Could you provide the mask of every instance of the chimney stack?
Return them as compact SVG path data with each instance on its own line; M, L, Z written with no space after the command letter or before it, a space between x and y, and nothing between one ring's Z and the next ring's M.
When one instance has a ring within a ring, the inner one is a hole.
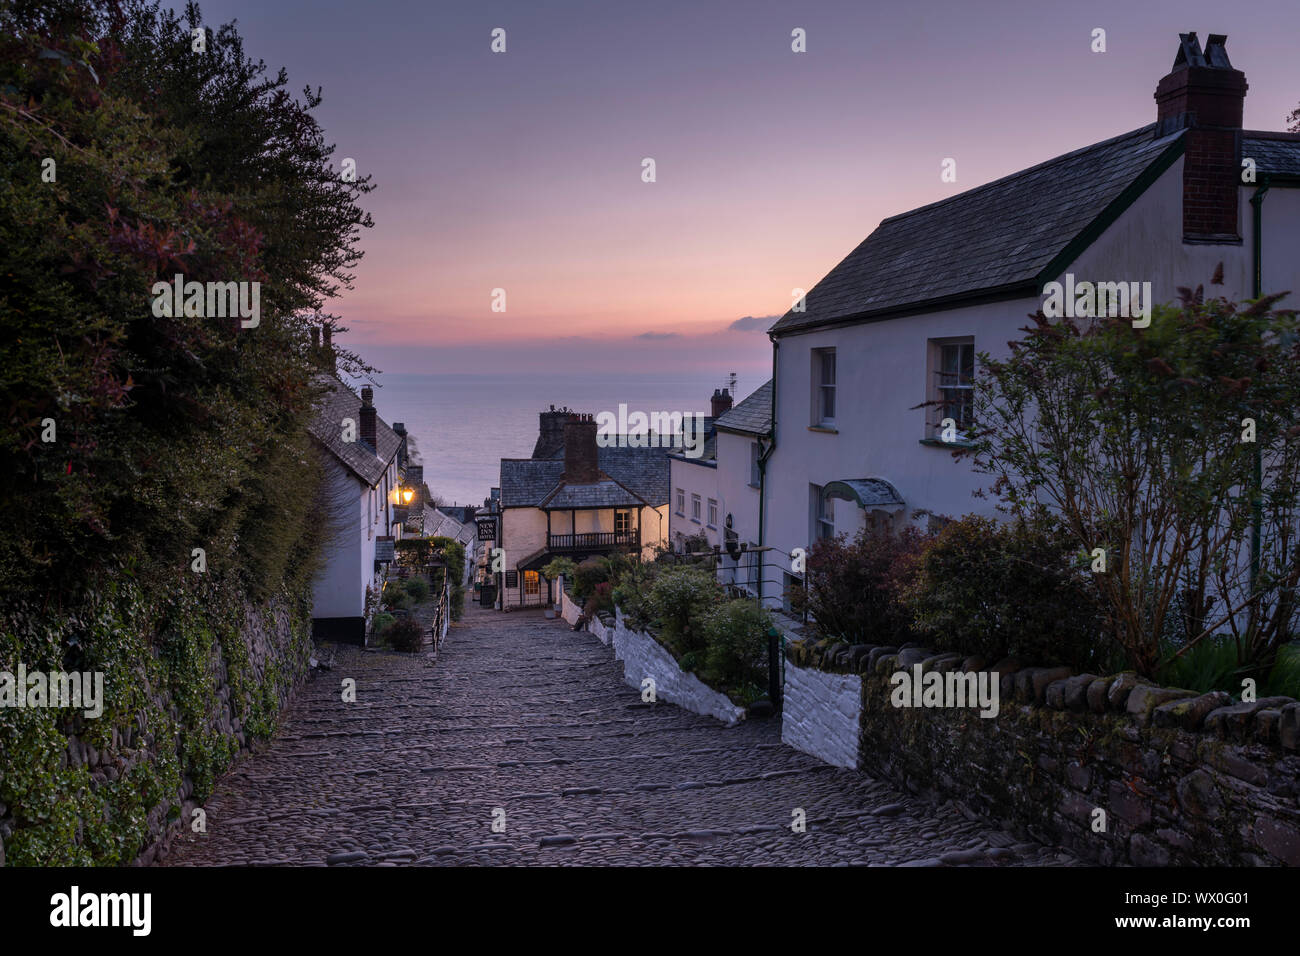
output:
M371 450L377 454L377 414L373 402L373 389L368 386L361 388L362 405L360 411L360 439L369 446Z
M711 416L715 419L719 417L731 408L733 400L731 394L725 389L716 389L711 398Z
M532 454L532 459L553 459L561 456L565 446L565 423L573 413L569 408L565 407L557 410L552 404L550 410L539 413L539 435Z
M573 414L564 424L564 477L567 482L579 484L591 484L600 480L597 440L597 426L591 414Z
M1163 136L1185 128L1183 167L1183 232L1185 241L1214 242L1239 242L1238 191L1241 168L1241 133L1245 97L1248 87L1244 73L1232 68L1226 52L1226 35L1210 34L1203 53L1195 32L1180 35L1180 44L1172 71L1160 80L1154 95L1158 106L1156 136Z

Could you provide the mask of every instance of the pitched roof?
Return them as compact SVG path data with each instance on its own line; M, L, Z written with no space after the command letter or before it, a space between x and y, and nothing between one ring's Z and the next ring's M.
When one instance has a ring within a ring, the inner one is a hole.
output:
M361 401L360 397L335 376L320 375L315 383L325 390L318 403L315 415L309 425L309 432L346 467L371 486L377 485L401 446L401 439L382 418L376 417L376 440L379 448L373 451L363 441L346 442L342 441L342 421L349 418L356 424L359 436Z
M472 525L467 525L454 517L436 508L425 506L424 535L428 537L444 537L453 538L466 546L476 537L476 527Z
M643 507L648 504L615 481L608 478L595 483L581 484L562 483L539 503L541 508L548 509L593 508L616 508Z
M667 455L674 450L670 447L598 447L598 468L644 504L656 507L666 504L669 499L670 476ZM501 459L501 507L541 507L543 500L556 491L563 479L564 461L558 459ZM610 505L554 504L550 507L614 507Z
M1242 156L1256 160L1257 175L1266 173L1272 176L1295 177L1300 179L1300 133L1288 133L1256 131L1243 131L1242 146Z
M715 423L716 428L725 431L756 435L763 435L771 430L772 420L772 404L773 380L770 379L742 401L717 419Z
M787 312L770 330L779 335L837 321L864 319L980 294L1025 287L1026 292L1062 252L1148 171L1170 165L1182 149L1183 130L1155 139L1153 124L1062 156L944 200L887 219L805 295L805 312Z

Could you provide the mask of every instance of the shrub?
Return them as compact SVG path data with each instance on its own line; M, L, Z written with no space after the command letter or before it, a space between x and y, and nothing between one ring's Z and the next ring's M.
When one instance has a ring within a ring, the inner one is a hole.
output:
M644 630L652 621L653 615L648 604L648 596L657 572L659 565L651 563L639 563L628 569L613 590L613 600L633 629Z
M394 583L391 583L383 589L382 602L383 606L389 610L400 609L409 609L413 603L404 588Z
M707 681L724 689L753 697L760 696L767 679L767 634L772 625L771 617L756 601L740 598L726 601L711 608L703 617L701 623L707 645L704 674Z
M414 603L419 603L425 600L428 596L430 589L429 582L422 577L412 577L406 580L404 584L404 589Z
M384 632L393 624L396 619L393 615L382 612L374 616L371 623L371 638L373 643L382 643L384 640Z
M563 576L568 581L573 582L576 566L573 561L567 558L556 557L541 569L542 574L548 581L554 581Z
M405 617L395 621L385 632L385 638L390 647L396 650L406 652L417 652L423 647L425 628L415 619L411 617Z
M917 559L929 536L911 526L899 533L867 527L849 542L842 537L819 540L807 554L807 586L791 595L796 611L809 610L821 635L853 643L898 644L911 638L911 614L900 596L915 575Z
M721 590L712 574L696 566L664 567L655 577L646 600L646 612L661 625L663 636L679 654L691 651L705 650L705 639L700 625L704 614L721 598Z
M594 592L596 585L609 580L609 566L601 557L592 557L585 560L575 568L573 578L573 595L577 601L584 602Z
M915 636L939 650L982 656L990 663L1010 654L1032 665L1067 664L1079 670L1108 668L1103 624L1097 593L1090 573L1073 550L1067 533L1056 520L1041 514L1033 518L1008 523L973 515L948 523L920 554L915 578L902 595L913 622Z

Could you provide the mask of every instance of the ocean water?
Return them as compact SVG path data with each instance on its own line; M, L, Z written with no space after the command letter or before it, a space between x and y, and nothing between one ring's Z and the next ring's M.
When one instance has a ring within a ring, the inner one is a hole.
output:
M378 379L375 401L380 417L389 423L403 422L415 441L430 491L449 504L480 504L498 482L500 458L529 458L538 434L538 414L553 405L584 413L617 412L620 402L628 405L628 410L709 413L712 391L727 384L725 375L670 375L642 373L593 375L576 370L504 377L499 375L385 374ZM740 399L766 381L753 374L740 374L735 388Z

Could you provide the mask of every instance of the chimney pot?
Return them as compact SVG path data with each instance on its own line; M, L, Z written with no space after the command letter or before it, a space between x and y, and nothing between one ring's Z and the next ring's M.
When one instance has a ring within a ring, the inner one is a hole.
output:
M716 389L711 399L711 416L715 419L719 417L731 408L733 400L731 394L725 389Z

